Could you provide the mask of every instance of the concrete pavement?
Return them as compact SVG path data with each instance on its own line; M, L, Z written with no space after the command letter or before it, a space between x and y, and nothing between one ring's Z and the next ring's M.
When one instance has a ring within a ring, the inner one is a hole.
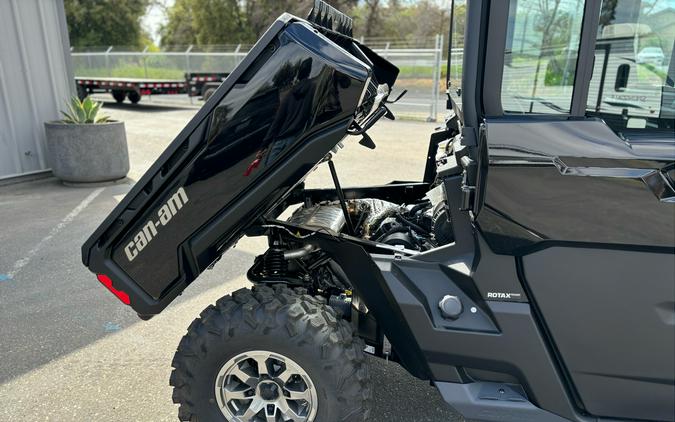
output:
M262 239L244 239L211 270L206 272L160 315L147 322L141 322L130 309L119 302L81 264L80 247L83 242L192 116L195 109L140 105L106 105L106 112L116 119L125 120L133 169L128 182L106 187L67 188L53 178L0 187L0 370L0 419L15 421L152 421L177 420L177 408L171 403L171 390L168 384L171 360L177 344L190 322L208 305L227 293L249 284L244 275L255 255L265 250ZM412 122L381 122L371 133L379 148L372 151L357 145L357 139L348 139L348 146L339 152L335 161L344 186L383 183L395 179L419 179L422 175L428 137L434 125ZM398 365L373 358L373 380L376 386L372 421L457 421L462 419L446 406L435 389L409 375ZM330 186L331 180L327 169L319 168L308 180L309 187Z
M407 88L408 92L396 103L390 105L391 110L398 116L406 120L426 121L431 115L430 98L431 100L431 87L420 89L417 87L404 85L403 86L394 88L392 99L401 93L402 89ZM198 109L205 103L197 97L190 98L185 94L165 94L159 95L143 96L140 102L141 105L151 105L163 107L174 107ZM437 100L436 117L439 121L443 118L445 111L445 95L441 95ZM114 104L115 102L110 93L97 93L92 96L98 101Z

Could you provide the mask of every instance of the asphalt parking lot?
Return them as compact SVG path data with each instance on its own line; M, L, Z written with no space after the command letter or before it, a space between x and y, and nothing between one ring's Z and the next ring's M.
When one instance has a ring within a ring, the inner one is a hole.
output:
M197 110L191 108L142 103L136 106L106 103L104 110L114 118L125 121L132 165L128 181L109 186L70 188L51 178L0 187L0 357L0 419L10 421L177 421L177 408L171 403L171 390L168 384L171 360L177 344L190 322L209 304L232 291L249 284L244 275L256 254L263 252L265 244L259 239L244 239L211 270L205 273L163 313L147 322L143 322L102 287L81 263L80 246ZM421 122L382 122L370 132L378 147L375 151L362 148L353 137L337 155L335 161L343 186L383 183L392 180L416 180L422 177L428 137L435 125ZM412 378L399 365L372 358L371 362L375 393L373 421L458 421L463 420L446 406L435 389L426 382ZM330 186L331 180L327 169L319 168L308 180L308 186Z
M400 100L390 106L394 113L401 118L408 120L413 120L424 121L431 117L430 101L431 95L431 88L426 87L422 89L408 86L408 90ZM199 109L204 103L199 97L189 97L185 94L173 94L171 95L147 95L142 97L140 101L140 105L150 105ZM437 99L436 118L442 120L445 110L445 96L443 95ZM113 102L112 97L110 93L97 93L92 95L97 101ZM398 96L402 91L406 85L404 79L401 87L397 87L392 94L392 98Z

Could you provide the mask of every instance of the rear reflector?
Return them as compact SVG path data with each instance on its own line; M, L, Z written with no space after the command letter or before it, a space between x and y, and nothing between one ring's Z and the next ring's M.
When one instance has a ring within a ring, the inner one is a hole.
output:
M126 305L130 305L130 299L128 294L124 291L115 289L112 284L112 280L107 276L103 274L98 274L97 279L109 290L119 299Z

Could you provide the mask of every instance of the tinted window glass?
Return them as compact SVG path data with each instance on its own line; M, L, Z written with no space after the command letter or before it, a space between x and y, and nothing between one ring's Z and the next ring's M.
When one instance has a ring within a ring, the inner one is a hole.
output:
M461 104L461 97L458 92L461 87L462 69L464 41L464 35L466 16L466 0L453 0L451 31L451 39L450 66L448 70L449 74L449 92L453 99L457 104Z
M508 113L533 113L560 114L569 113L570 109L584 6L584 0L511 0L510 7L501 97L504 111Z
M675 90L673 86L675 67L673 60L673 48L675 36L675 0L604 0L602 5L596 43L595 61L587 105L587 114L603 118L617 132L627 128L672 128L675 117Z

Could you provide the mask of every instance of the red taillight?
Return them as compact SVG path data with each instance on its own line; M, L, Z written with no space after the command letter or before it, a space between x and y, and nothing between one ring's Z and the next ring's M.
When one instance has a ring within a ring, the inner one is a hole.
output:
M103 274L98 274L97 279L110 291L119 299L126 305L130 305L130 299L128 294L124 291L115 289L112 284L112 280L107 276Z

